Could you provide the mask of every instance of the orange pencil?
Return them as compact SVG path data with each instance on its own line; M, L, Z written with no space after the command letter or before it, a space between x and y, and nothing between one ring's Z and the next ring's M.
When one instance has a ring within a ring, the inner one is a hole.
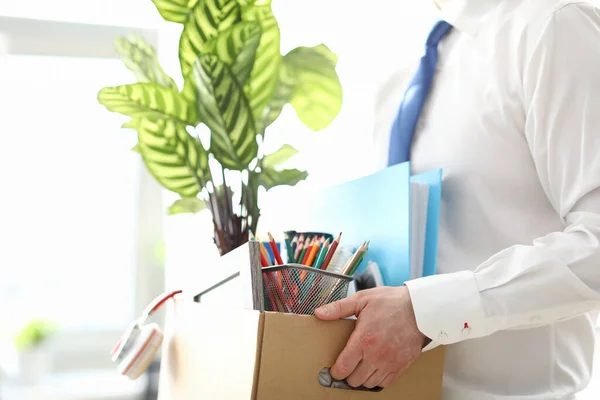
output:
M342 234L340 231L340 233L333 242L329 249L321 266L320 265L320 269L325 270L326 270L338 246L341 239Z
M314 239L312 239L306 250L305 254L301 263L303 265L307 265L308 259L312 250L312 249L315 244L315 242L316 238Z
M309 255L307 259L307 261L305 265L309 266L313 266L314 261L320 247L319 242L316 242L312 247Z
M276 261L278 266L279 265L283 265L284 264L278 249L275 241L270 232L269 234L268 232L269 242L272 250Z

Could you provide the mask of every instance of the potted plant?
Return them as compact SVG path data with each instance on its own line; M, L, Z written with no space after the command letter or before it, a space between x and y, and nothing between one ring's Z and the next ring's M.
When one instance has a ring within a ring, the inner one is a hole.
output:
M342 88L336 72L337 57L323 44L313 47L299 47L282 56L280 50L280 31L269 0L152 0L164 20L184 25L179 44L179 59L184 83L180 89L161 67L154 48L137 36L116 38L116 48L126 66L137 75L138 83L101 89L97 98L109 111L121 113L132 118L124 127L137 130L138 144L134 149L140 153L147 168L163 187L181 196L170 208L170 213L195 212L208 208L212 214L216 243L222 255L246 242L250 231L255 231L260 215L258 192L260 185L267 190L279 185L294 185L307 177L306 171L280 168L282 164L298 152L288 143L272 154L264 154L263 147L266 130L279 116L284 106L290 103L303 123L315 132L327 127L339 112L342 104ZM232 192L232 187L239 188L237 194Z
M31 384L35 383L44 375L49 371L49 356L44 346L49 337L53 335L56 330L55 325L48 321L40 319L34 319L25 325L18 333L15 338L15 346L18 353L19 377L20 381L25 384Z

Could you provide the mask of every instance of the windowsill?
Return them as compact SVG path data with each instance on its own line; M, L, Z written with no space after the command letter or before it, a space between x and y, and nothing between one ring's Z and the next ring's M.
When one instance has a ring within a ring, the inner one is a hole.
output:
M15 400L76 400L84 398L88 400L131 400L139 398L143 392L146 384L145 377L132 381L112 370L95 370L54 374L43 379L36 385L7 384L0 389L0 398Z

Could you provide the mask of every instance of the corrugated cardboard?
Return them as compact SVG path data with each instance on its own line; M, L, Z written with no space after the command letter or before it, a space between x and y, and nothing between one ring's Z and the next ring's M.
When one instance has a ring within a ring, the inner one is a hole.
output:
M258 400L284 399L289 400L360 400L365 399L388 400L440 400L444 355L444 349L440 348L424 353L396 383L380 392L354 391L322 387L317 380L320 369L332 366L353 331L355 320L325 322L309 316L232 309L222 310L179 298L171 305L167 319L159 393L159 400L193 400L197 399Z

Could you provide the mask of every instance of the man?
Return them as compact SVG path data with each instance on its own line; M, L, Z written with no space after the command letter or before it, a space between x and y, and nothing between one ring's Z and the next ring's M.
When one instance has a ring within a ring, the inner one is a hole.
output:
M357 327L330 372L334 378L369 387L390 385L422 352L440 344L447 345L443 398L461 400L511 399L528 400L571 399L589 383L597 315L594 310L600 307L600 10L587 1L537 0L439 0L443 21L433 29L418 71L402 98L391 91L381 99L381 111L393 107L396 113L379 122L390 141L390 163L406 161L409 148L411 167L415 173L443 167L444 175L438 251L438 275L407 282L405 286L373 289L318 309L316 315L325 321L357 315ZM403 86L400 81L388 82L387 87Z

